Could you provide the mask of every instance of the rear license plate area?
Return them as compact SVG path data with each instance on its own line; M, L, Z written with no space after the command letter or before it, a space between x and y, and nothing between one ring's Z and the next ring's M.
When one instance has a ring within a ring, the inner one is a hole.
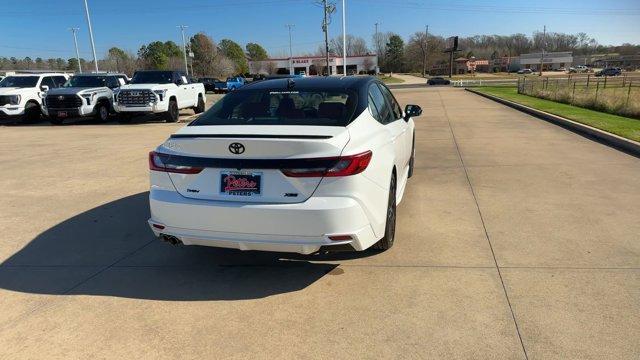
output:
M262 173L258 172L242 171L220 171L220 194L231 196L241 196L248 197L259 196L261 195L262 181Z

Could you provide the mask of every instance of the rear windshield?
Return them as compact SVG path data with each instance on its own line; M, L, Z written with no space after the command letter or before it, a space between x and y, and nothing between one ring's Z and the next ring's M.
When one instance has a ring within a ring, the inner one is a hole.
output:
M345 126L352 120L357 104L357 95L355 91L347 90L310 90L288 91L252 90L248 89L227 94L210 109L193 122L192 126L205 125L302 125L325 126Z
M104 87L106 83L106 77L102 76L74 76L69 80L65 83L64 87Z
M171 71L152 71L148 72L136 72L133 77L130 83L133 84L165 84L174 82L172 78L173 74Z
M35 87L38 81L39 77L37 76L10 76L0 81L0 87L11 87L26 88Z

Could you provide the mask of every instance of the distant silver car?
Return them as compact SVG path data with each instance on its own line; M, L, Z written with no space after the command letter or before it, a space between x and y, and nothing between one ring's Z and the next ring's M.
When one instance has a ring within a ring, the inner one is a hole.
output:
M532 74L533 72L533 70L529 68L525 68L527 69L521 69L516 72L519 74Z

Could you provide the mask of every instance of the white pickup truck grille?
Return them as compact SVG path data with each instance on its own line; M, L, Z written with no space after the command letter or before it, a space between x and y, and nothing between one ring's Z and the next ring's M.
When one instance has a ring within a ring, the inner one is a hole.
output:
M117 100L118 103L123 106L133 106L131 107L140 106L147 106L151 103L155 103L157 99L155 94L149 90L123 90L118 93Z

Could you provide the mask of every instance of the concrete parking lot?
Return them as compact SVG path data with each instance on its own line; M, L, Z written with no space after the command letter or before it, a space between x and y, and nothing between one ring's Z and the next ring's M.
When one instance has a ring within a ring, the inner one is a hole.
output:
M639 359L640 349L640 159L621 152L470 93L449 87L393 90L402 104L417 103L425 109L417 121L417 168L398 211L397 242L390 251L307 256L248 252L196 247L174 247L154 239L147 225L147 152L183 124L158 123L0 127L0 210L0 310L0 358L269 358L562 359Z

